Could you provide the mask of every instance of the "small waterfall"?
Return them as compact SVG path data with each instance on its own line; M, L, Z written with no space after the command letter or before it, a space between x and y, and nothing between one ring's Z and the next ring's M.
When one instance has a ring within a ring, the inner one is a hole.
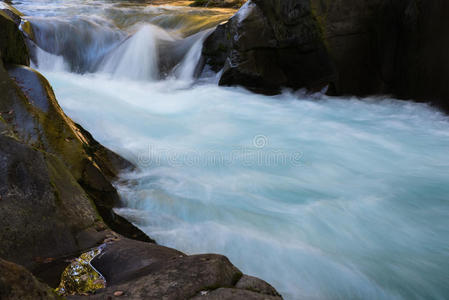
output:
M52 18L31 17L29 20L33 28L36 44L46 52L54 55L63 57L65 61L70 67L71 71L80 73L91 72L95 71L99 61L126 36L125 34L104 20L94 18L88 19L78 17L70 18L50 17ZM35 64L40 65L39 60Z
M156 80L159 78L158 55L159 57L158 45L162 40L169 41L173 39L167 32L153 25L146 24L140 27L138 31L114 50L105 58L100 67L100 71L112 74L114 78L124 78L136 80Z
M66 62L63 57L53 54L47 52L38 47L35 47L35 51L34 56L36 62L31 61L31 66L34 68L38 68L45 71L66 71L70 70L70 66Z
M192 45L190 49L187 53L184 58L175 71L176 77L181 80L186 81L190 81L194 80L195 75L199 61L201 57L201 52L203 47L203 43L205 39L212 30L206 30L196 34L197 38L196 42Z

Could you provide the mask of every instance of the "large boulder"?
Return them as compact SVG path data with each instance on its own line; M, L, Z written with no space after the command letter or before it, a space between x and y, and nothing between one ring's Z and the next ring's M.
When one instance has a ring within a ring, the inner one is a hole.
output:
M335 79L336 73L325 44L321 27L311 8L309 0L251 0L246 3L235 16L226 23L218 26L216 30L206 39L203 49L203 63L207 64L215 71L223 70L219 83L223 85L241 85L251 90L264 93L278 93L283 86L295 89L306 88L313 90L319 90Z
M101 254L92 260L92 265L106 278L107 288L102 290L98 290L95 294L87 297L81 296L68 297L71 299L109 299L118 294L127 299L202 299L254 299L260 300L264 299L277 300L282 299L275 289L262 280L250 276L244 275L224 256L212 254L196 255L189 256L176 250L158 245L140 242L119 237L106 244Z
M112 286L129 281L136 277L137 273L146 267L157 262L169 260L176 257L183 257L186 255L176 250L154 244L145 243L140 241L132 240L124 238L119 239L106 245L101 254L94 258L91 263L107 280L108 286Z
M52 89L47 80L36 71L24 66L10 65L8 72L13 80L5 79L4 87L8 89L11 96L4 99L0 104L0 111L12 112L5 117L17 137L31 146L55 155L63 162L75 179L84 189L94 202L101 217L110 228L121 234L146 241L151 241L147 236L121 217L115 214L112 209L119 204L119 197L116 190L111 183L121 171L134 168L129 162L101 145L85 130L66 116L58 104Z
M4 260L0 258L0 299L5 300L48 300L59 299L50 288L45 284L39 281L27 270L23 267L13 263Z
M6 259L22 265L33 271L39 272L40 266L66 256L74 255L103 241L105 237L105 227L91 203L89 198L64 165L60 159L53 155L31 147L12 137L0 135L0 239L2 243L0 250L0 256Z

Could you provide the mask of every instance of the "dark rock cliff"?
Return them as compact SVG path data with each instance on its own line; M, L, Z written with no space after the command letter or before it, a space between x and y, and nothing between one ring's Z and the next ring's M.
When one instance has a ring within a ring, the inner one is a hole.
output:
M237 14L225 24L219 26L205 41L203 51L204 62L216 71L222 69L223 73L220 80L220 85L242 85L254 91L270 94L279 92L281 87L287 87L296 89L306 87L312 90L320 90L336 77L336 73L322 37L323 32L317 19L312 12L309 1L275 1L253 0L246 3Z
M313 5L321 19L326 30L326 36L331 54L337 66L339 75L338 79L335 83L335 93L340 94L368 95L386 93L401 98L428 101L444 109L449 110L449 2L440 0L432 1L404 0L395 1L389 0L366 0L362 1L346 0L331 1L317 0L312 0Z
M219 26L204 43L203 62L216 71L223 69L220 85L242 85L252 90L266 93L278 91L283 87L316 89L324 84L329 84L329 93L335 95L351 95L362 96L380 94L391 94L396 97L429 102L449 111L449 2L442 0L429 1L409 0L338 0L334 1L320 0L251 0L228 23Z

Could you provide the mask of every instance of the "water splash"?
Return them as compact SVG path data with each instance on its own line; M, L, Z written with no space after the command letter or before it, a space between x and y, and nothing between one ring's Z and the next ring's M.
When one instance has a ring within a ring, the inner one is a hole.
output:
M192 45L190 49L184 57L184 58L175 71L176 77L181 80L189 82L194 80L196 76L198 64L200 60L204 41L208 35L212 30L206 30L199 33L196 38L196 42Z
M120 42L124 38L125 34L106 21L96 18L90 19L79 17L64 18L60 17L45 18L39 17L33 17L28 19L32 26L37 46L46 52L58 56L63 57L66 64L70 66L70 71L83 73L96 71L95 70L100 60Z
M158 44L160 40L172 40L171 36L161 29L153 25L142 25L136 33L123 43L106 57L99 68L100 72L110 73L115 78L124 78L136 80L156 80L159 78L158 55Z

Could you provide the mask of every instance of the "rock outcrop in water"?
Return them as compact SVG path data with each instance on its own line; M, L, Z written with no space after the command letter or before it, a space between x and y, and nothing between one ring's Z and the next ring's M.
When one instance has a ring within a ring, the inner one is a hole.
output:
M203 51L203 56L207 65L211 66L214 71L224 70L219 81L220 85L242 85L254 91L265 93L278 93L281 87L287 87L295 89L306 87L312 90L319 90L335 79L336 73L322 36L323 32L317 19L312 12L309 1L297 1L293 0L275 1L253 0L246 3L235 16L225 24L219 26L205 41Z
M377 94L392 94L398 98L428 101L444 109L449 110L449 2L443 0L429 1L407 0L396 1L384 0L339 0L335 1L315 0L251 0L228 23L218 26L214 33L204 42L203 59L215 72L223 68L220 85L241 85L255 91L270 92L278 90L282 87L307 88L329 84L331 94L363 96Z
M57 101L50 85L42 75L28 67L29 58L25 40L17 26L21 23L0 12L0 32L1 42L0 82L0 298L5 300L20 299L56 299L57 297L48 285L57 287L62 272L71 260L81 253L102 244L106 247L101 256L95 259L94 265L104 274L109 287L94 296L73 296L74 299L109 299L119 291L124 298L141 299L185 299L193 297L213 299L217 293L221 299L282 299L273 288L261 280L245 276L224 257L217 255L188 256L176 250L153 244L151 239L130 223L113 212L112 208L118 204L119 196L111 183L121 171L133 168L132 164L101 145L86 131L64 114Z

